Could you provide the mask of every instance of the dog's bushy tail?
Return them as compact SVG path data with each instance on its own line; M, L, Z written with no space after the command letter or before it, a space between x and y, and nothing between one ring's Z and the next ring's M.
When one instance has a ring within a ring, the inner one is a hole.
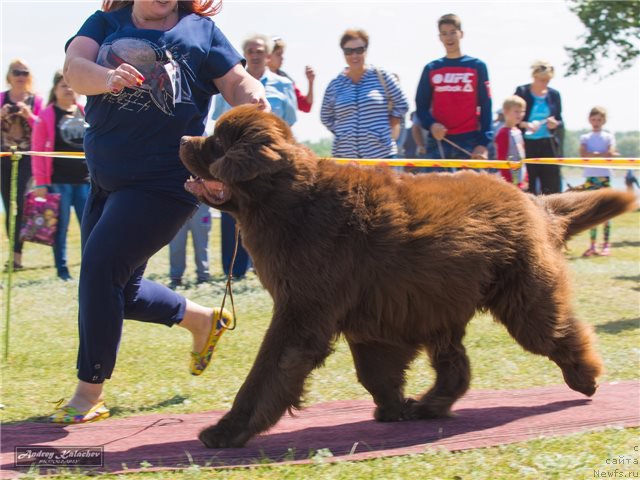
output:
M537 203L550 214L560 240L564 242L576 234L600 224L616 216L636 208L636 199L634 193L618 191L606 188L594 191L577 191L536 197Z

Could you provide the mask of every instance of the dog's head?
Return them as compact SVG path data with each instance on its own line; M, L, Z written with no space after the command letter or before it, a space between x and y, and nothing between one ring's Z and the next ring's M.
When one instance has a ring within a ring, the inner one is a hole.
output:
M232 109L224 114L218 119L213 135L209 137L182 137L180 149L180 158L189 171L198 178L188 180L184 187L202 202L222 210L236 210L244 195L251 191L259 195L269 188L277 188L276 178L296 178L301 163L307 165L303 170L308 170L313 162L300 160L300 157L307 157L312 154L305 150L305 156L299 153L304 148L296 144L290 128L284 121L275 115L261 110L253 105L244 105Z

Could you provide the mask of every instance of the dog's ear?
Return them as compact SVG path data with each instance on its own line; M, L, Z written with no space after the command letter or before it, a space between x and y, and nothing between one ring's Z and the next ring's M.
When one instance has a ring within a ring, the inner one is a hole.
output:
M228 183L239 182L251 180L260 175L269 174L287 167L290 163L288 159L288 153L294 140L291 130L285 122L275 115L257 110L253 108L240 107L229 112L229 116L221 126L219 131L225 131L227 127L233 125L235 138L221 160L211 165L209 170L211 175Z
M235 145L227 151L223 158L219 161L210 166L209 171L214 177L222 180L227 183L233 183L251 180L262 174L267 174L279 170L283 165L285 161L276 150L267 145L259 145L244 143Z

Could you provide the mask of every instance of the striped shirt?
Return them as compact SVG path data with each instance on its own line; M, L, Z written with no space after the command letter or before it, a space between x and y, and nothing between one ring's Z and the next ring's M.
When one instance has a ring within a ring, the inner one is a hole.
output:
M325 93L321 110L321 122L335 135L332 151L333 156L341 158L388 158L397 154L397 146L391 135L387 95L374 66L368 65L360 81L355 83L343 72L330 82ZM392 102L391 116L403 119L408 110L408 102L395 77L380 69L387 87L388 94Z

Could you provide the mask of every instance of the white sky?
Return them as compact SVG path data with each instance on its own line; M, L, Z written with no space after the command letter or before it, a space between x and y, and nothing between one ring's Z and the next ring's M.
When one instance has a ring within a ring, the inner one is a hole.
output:
M294 131L299 140L315 140L331 136L319 121L320 107L325 88L344 66L344 60L338 45L341 34L348 27L364 28L370 35L369 62L400 76L402 86L413 108L416 87L424 64L443 55L443 48L438 40L436 23L439 15L456 12L461 18L465 35L462 45L463 53L478 57L487 63L493 93L494 111L500 107L504 98L513 93L515 87L530 80L529 65L536 59L548 59L557 69L552 85L562 94L564 120L569 129L587 128L588 110L599 103L609 110L608 128L615 131L640 130L640 65L601 81L596 78L563 77L567 60L563 46L579 46L578 36L584 31L582 25L563 0L527 2L514 0L499 2L473 1L460 2L402 1L321 1L301 0L285 2L266 0L224 0L223 11L213 18L239 51L243 39L254 33L281 36L287 43L284 68L296 81L302 91L306 92L304 65L311 64L316 72L315 104L309 114L300 113ZM86 18L101 5L101 1L0 0L0 65L3 80L10 60L16 57L23 58L34 71L36 90L46 97L54 71L63 65L65 41L76 32Z

